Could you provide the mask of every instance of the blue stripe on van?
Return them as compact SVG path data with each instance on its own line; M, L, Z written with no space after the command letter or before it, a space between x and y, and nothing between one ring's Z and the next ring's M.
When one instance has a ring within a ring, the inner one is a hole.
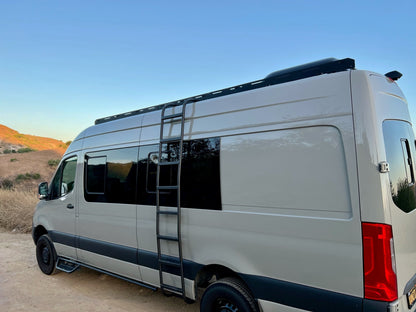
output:
M49 231L48 233L53 242L59 243L65 245L76 248L76 236L69 234L64 233L56 231Z
M237 273L245 282L252 292L255 298L265 300L300 309L311 311L326 311L330 312L337 311L372 311L386 311L389 303L383 302L381 303L361 298L312 287L266 277L246 274L241 273ZM153 252L120 245L82 237L80 237L55 231L49 231L51 238L54 242L85 250L105 256L135 264L153 269L158 270L158 258L157 253ZM186 278L193 280L199 271L204 265L184 259L184 274ZM163 270L172 274L180 275L177 268L167 267Z
M147 267L152 269L159 270L157 253L116 244L83 237L77 237L73 235L55 231L49 231L50 235L53 242L62 244L112 258L123 261ZM184 265L184 276L189 279L193 280L198 272L203 266L203 265L184 259L183 263ZM166 266L163 270L171 274L180 275L180 271L179 268ZM176 257L165 257L169 260L178 260Z
M137 248L134 248L116 244L106 242L92 239L83 237L77 237L78 248L87 251L105 256L134 264L138 264L138 252Z
M363 299L358 297L343 294L298 284L274 279L266 277L243 274L239 274L250 288L255 298L259 298L265 300L275 302L288 306L309 311L362 311Z

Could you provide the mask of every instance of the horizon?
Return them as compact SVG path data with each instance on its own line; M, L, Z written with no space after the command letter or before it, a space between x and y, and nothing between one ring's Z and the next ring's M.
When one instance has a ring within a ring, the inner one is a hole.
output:
M416 53L416 30L413 14L416 8L416 2L408 0L397 3L379 0L376 5L355 0L344 3L329 1L264 1L259 5L245 0L225 2L215 1L208 3L158 1L147 3L126 0L119 2L93 0L86 2L77 0L67 3L45 0L41 1L24 0L16 2L0 2L0 123L21 133L70 141L97 119L156 105L261 79L275 71L330 57L355 59L357 69L365 69L383 74L397 69L404 75L397 83L408 100L411 120L416 122L416 67L414 57Z

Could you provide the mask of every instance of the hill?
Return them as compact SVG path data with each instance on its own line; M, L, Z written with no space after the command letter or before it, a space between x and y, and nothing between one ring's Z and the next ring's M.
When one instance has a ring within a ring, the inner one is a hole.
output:
M0 187L2 189L4 181L10 181L13 187L14 188L37 191L37 185L42 181L47 181L49 182L56 168L56 166L61 156L58 152L51 150L45 151L36 151L28 153L10 154L0 154Z
M67 145L62 141L50 138L42 137L31 135L22 134L17 131L0 124L0 154L2 154L6 151L16 151L22 148L28 148L39 151L48 150L52 150L56 152L61 155L63 155L67 147Z
M34 208L37 203L37 187L40 182L45 181L50 181L59 161L61 154L52 150L36 151L25 153L20 153L0 154L0 228L23 232L30 232L31 228L31 221Z
M22 134L1 124L0 126L0 228L5 228L11 230L29 232L31 228L31 219L33 214L33 210L37 202L37 187L40 182L45 181L50 181L63 154L68 146L64 142L54 139Z

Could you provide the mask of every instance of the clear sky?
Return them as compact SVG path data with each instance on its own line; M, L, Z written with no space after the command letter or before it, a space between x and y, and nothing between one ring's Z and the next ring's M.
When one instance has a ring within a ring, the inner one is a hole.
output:
M45 136L68 141L99 118L171 101L263 78L273 71L329 57L354 58L358 69L366 69L382 73L397 70L404 74L399 83L408 100L413 121L416 121L416 0L398 1L343 1L281 0L267 1L224 0L196 1L164 1L90 0L86 1L4 0L0 2L0 123L26 134Z

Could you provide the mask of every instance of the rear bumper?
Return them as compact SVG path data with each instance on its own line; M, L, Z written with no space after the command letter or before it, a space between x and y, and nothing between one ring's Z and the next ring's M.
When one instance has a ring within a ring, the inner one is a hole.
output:
M396 311L390 308L392 308L395 306L397 306L397 304L388 302L378 301L363 299L363 312L377 312L382 311L386 312L391 311Z

